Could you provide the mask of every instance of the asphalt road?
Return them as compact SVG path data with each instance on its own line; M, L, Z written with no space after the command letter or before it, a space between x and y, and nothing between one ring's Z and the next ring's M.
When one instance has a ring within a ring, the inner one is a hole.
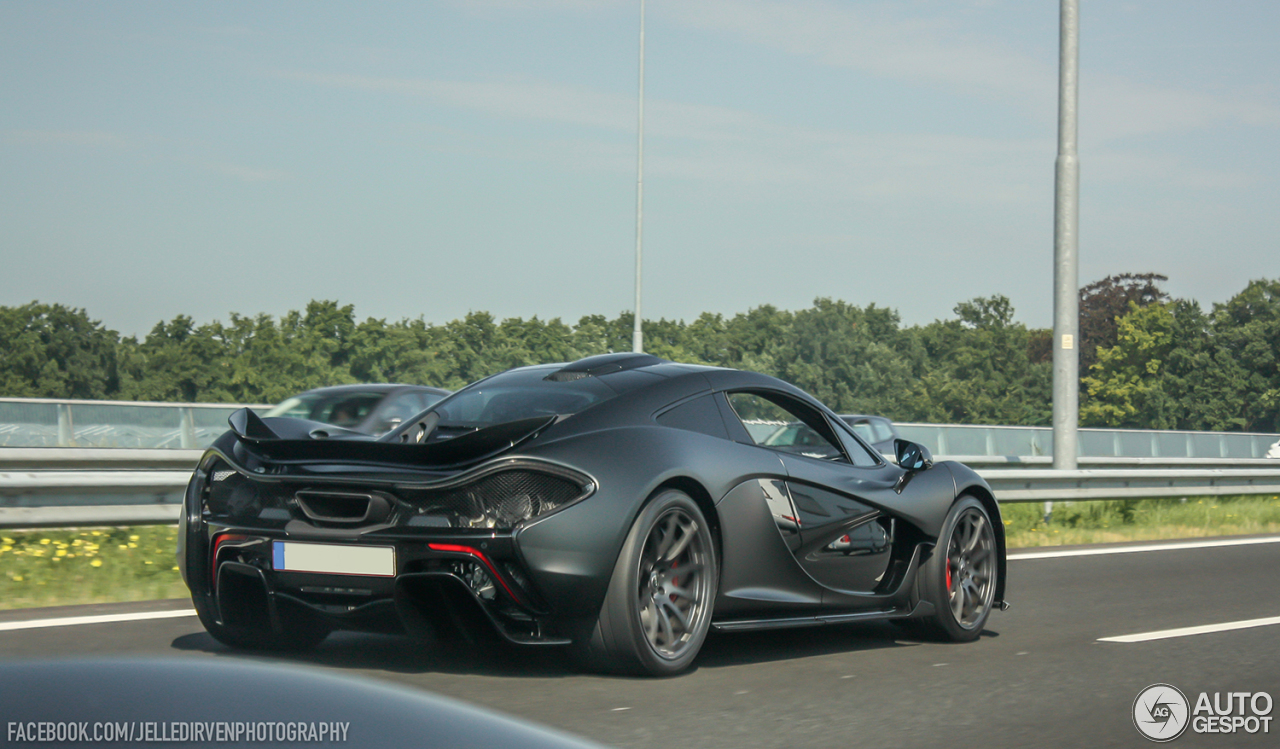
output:
M888 624L872 624L712 636L689 674L661 680L580 675L556 651L432 651L399 637L335 634L313 653L284 660L425 689L559 728L606 744L629 747L815 747L864 746L920 747L1151 746L1136 730L1130 716L1137 693L1154 683L1178 686L1194 704L1199 692L1266 692L1280 702L1280 624L1138 642L1099 642L1100 638L1280 616L1280 542L1248 545L1009 561L1008 598L1015 608L994 613L981 640L966 646L916 642ZM5 623L52 617L187 608L185 601L0 612L0 659L131 655L242 658L205 635L195 616L3 631ZM1173 746L1280 746L1280 724L1268 734L1197 735L1188 730Z

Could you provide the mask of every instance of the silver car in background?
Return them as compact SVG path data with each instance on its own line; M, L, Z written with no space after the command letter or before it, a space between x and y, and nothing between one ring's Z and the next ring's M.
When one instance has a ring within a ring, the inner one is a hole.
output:
M320 422L376 436L389 432L405 420L425 410L450 394L448 390L424 386L395 384L355 384L324 387L310 390L286 399L265 413L269 417L291 417Z

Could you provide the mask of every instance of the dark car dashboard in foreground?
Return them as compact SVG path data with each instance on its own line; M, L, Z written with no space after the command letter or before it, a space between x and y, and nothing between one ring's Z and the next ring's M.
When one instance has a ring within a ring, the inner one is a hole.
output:
M791 385L761 374L672 363L642 354L616 354L507 371L466 387L378 439L299 419L261 419L245 409L204 456L187 489L178 560L204 626L221 641L243 647L306 647L338 628L473 640L490 634L517 644L566 646L588 666L657 675L679 672L692 662L709 630L764 629L879 619L908 620L950 641L975 640L993 608L1003 607L1005 560L1003 525L990 489L972 470L952 462L933 464L925 448L899 440L897 466L886 462L829 409Z

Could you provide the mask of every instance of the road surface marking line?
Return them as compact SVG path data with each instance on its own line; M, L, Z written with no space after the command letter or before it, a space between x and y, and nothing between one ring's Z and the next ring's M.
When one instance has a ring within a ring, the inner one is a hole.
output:
M1237 546L1261 544L1280 543L1280 537L1269 538L1233 539L1214 541L1203 541L1163 544L1150 544L1146 545L1095 549L1080 549L1038 552L1014 553L1008 555L1008 560L1025 559L1037 559L1117 554Z
M1218 632L1280 624L1280 616L1208 625L1196 626L1113 637L1099 638L1099 642L1133 643Z
M8 631L92 624L121 622L194 616L196 613L193 608L180 610L85 616L34 620L15 622L0 622L0 631Z

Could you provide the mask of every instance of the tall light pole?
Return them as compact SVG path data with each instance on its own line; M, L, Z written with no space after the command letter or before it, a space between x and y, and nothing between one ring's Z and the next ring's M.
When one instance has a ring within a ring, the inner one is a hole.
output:
M1078 210L1079 164L1077 153L1078 49L1078 0L1060 0L1059 144L1056 164L1054 270L1053 405L1054 469L1076 469L1078 454L1077 436L1079 384L1078 361Z
M640 1L639 67L638 124L637 198L636 221L635 279L635 292L633 342L633 351L638 353L643 351L642 319L641 314L643 224L644 103L644 81L645 65L644 61L645 43L644 38L645 0Z

